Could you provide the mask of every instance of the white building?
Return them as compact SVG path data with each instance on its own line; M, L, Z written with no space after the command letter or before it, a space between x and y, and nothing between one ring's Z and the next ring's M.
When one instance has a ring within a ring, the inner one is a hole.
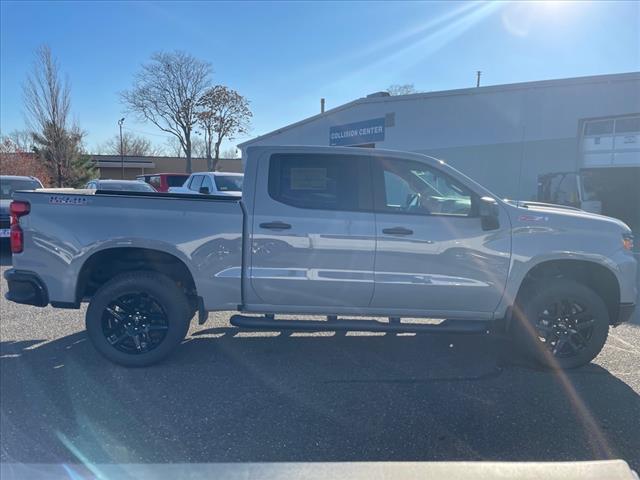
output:
M640 72L531 82L397 96L380 93L372 94L240 144L244 159L247 148L253 145L345 145L421 152L444 160L486 186L500 196L530 200L538 197L538 184L545 174L556 172L581 172L588 180L588 195L597 195L604 212L640 226L640 208ZM578 193L564 192L557 202L572 203Z

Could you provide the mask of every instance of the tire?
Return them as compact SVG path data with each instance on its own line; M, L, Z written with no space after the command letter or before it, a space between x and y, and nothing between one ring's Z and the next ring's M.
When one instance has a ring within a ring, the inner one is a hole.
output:
M569 369L587 364L599 354L607 339L609 328L609 315L604 301L592 290L584 285L568 279L550 279L532 285L522 296L514 310L512 321L512 334L518 346L529 356L545 367L553 369Z
M131 272L118 275L100 287L91 300L86 316L86 327L90 340L98 351L110 361L128 367L140 367L154 364L168 356L186 336L192 316L191 306L185 293L167 276L154 272Z

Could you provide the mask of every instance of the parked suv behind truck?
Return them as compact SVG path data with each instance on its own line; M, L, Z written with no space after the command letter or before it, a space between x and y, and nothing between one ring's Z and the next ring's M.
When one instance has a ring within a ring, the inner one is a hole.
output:
M9 207L13 193L18 190L31 190L44 187L37 177L27 176L0 175L0 242L8 242L10 234L10 220Z
M633 240L629 228L621 221L575 209L504 201L445 163L425 155L392 151L328 147L256 147L248 149L242 198L202 194L168 194L125 192L15 192L11 209L15 234L13 269L6 272L9 300L32 305L77 308L87 300L86 328L93 345L108 359L127 366L149 365L167 356L184 338L195 313L202 324L211 310L237 310L230 323L239 327L282 329L471 333L506 332L522 350L545 365L556 368L568 368L586 364L602 350L610 328L628 319L635 306L637 265L631 252ZM279 320L278 314L325 315L327 320ZM414 317L441 319L440 323L415 323ZM364 320L360 317L382 317L388 320Z
M148 174L135 176L137 180L150 184L156 190L159 192L168 192L171 187L181 187L189 176L188 174L172 173L157 173L155 174Z

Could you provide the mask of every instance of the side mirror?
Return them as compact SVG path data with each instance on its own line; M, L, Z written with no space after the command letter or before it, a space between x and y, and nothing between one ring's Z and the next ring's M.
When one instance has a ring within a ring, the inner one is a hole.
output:
M206 195L210 194L209 188L206 186L201 186L199 190L200 195L201 194L205 194Z
M492 197L481 197L479 203L479 213L481 220L482 230L494 230L499 228L499 207L497 202Z

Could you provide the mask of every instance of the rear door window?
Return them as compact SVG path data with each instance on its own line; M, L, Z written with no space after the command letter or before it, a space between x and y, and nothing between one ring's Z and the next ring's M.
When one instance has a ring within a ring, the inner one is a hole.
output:
M368 157L349 155L293 154L276 154L271 157L269 172L269 195L276 201L299 208L331 210L345 210L358 211L371 210L372 205L371 182Z
M160 188L161 188L161 180L160 176L153 176L149 177L148 183L157 189Z
M193 191L198 192L202 184L204 177L203 175L194 175L190 182L189 189Z
M207 187L210 194L212 194L215 192L213 186L211 179L209 176L205 176L203 179L201 186L202 187Z
M183 186L188 177L187 175L182 176L178 175L172 175L166 177L167 181L167 185L170 187L178 187Z

